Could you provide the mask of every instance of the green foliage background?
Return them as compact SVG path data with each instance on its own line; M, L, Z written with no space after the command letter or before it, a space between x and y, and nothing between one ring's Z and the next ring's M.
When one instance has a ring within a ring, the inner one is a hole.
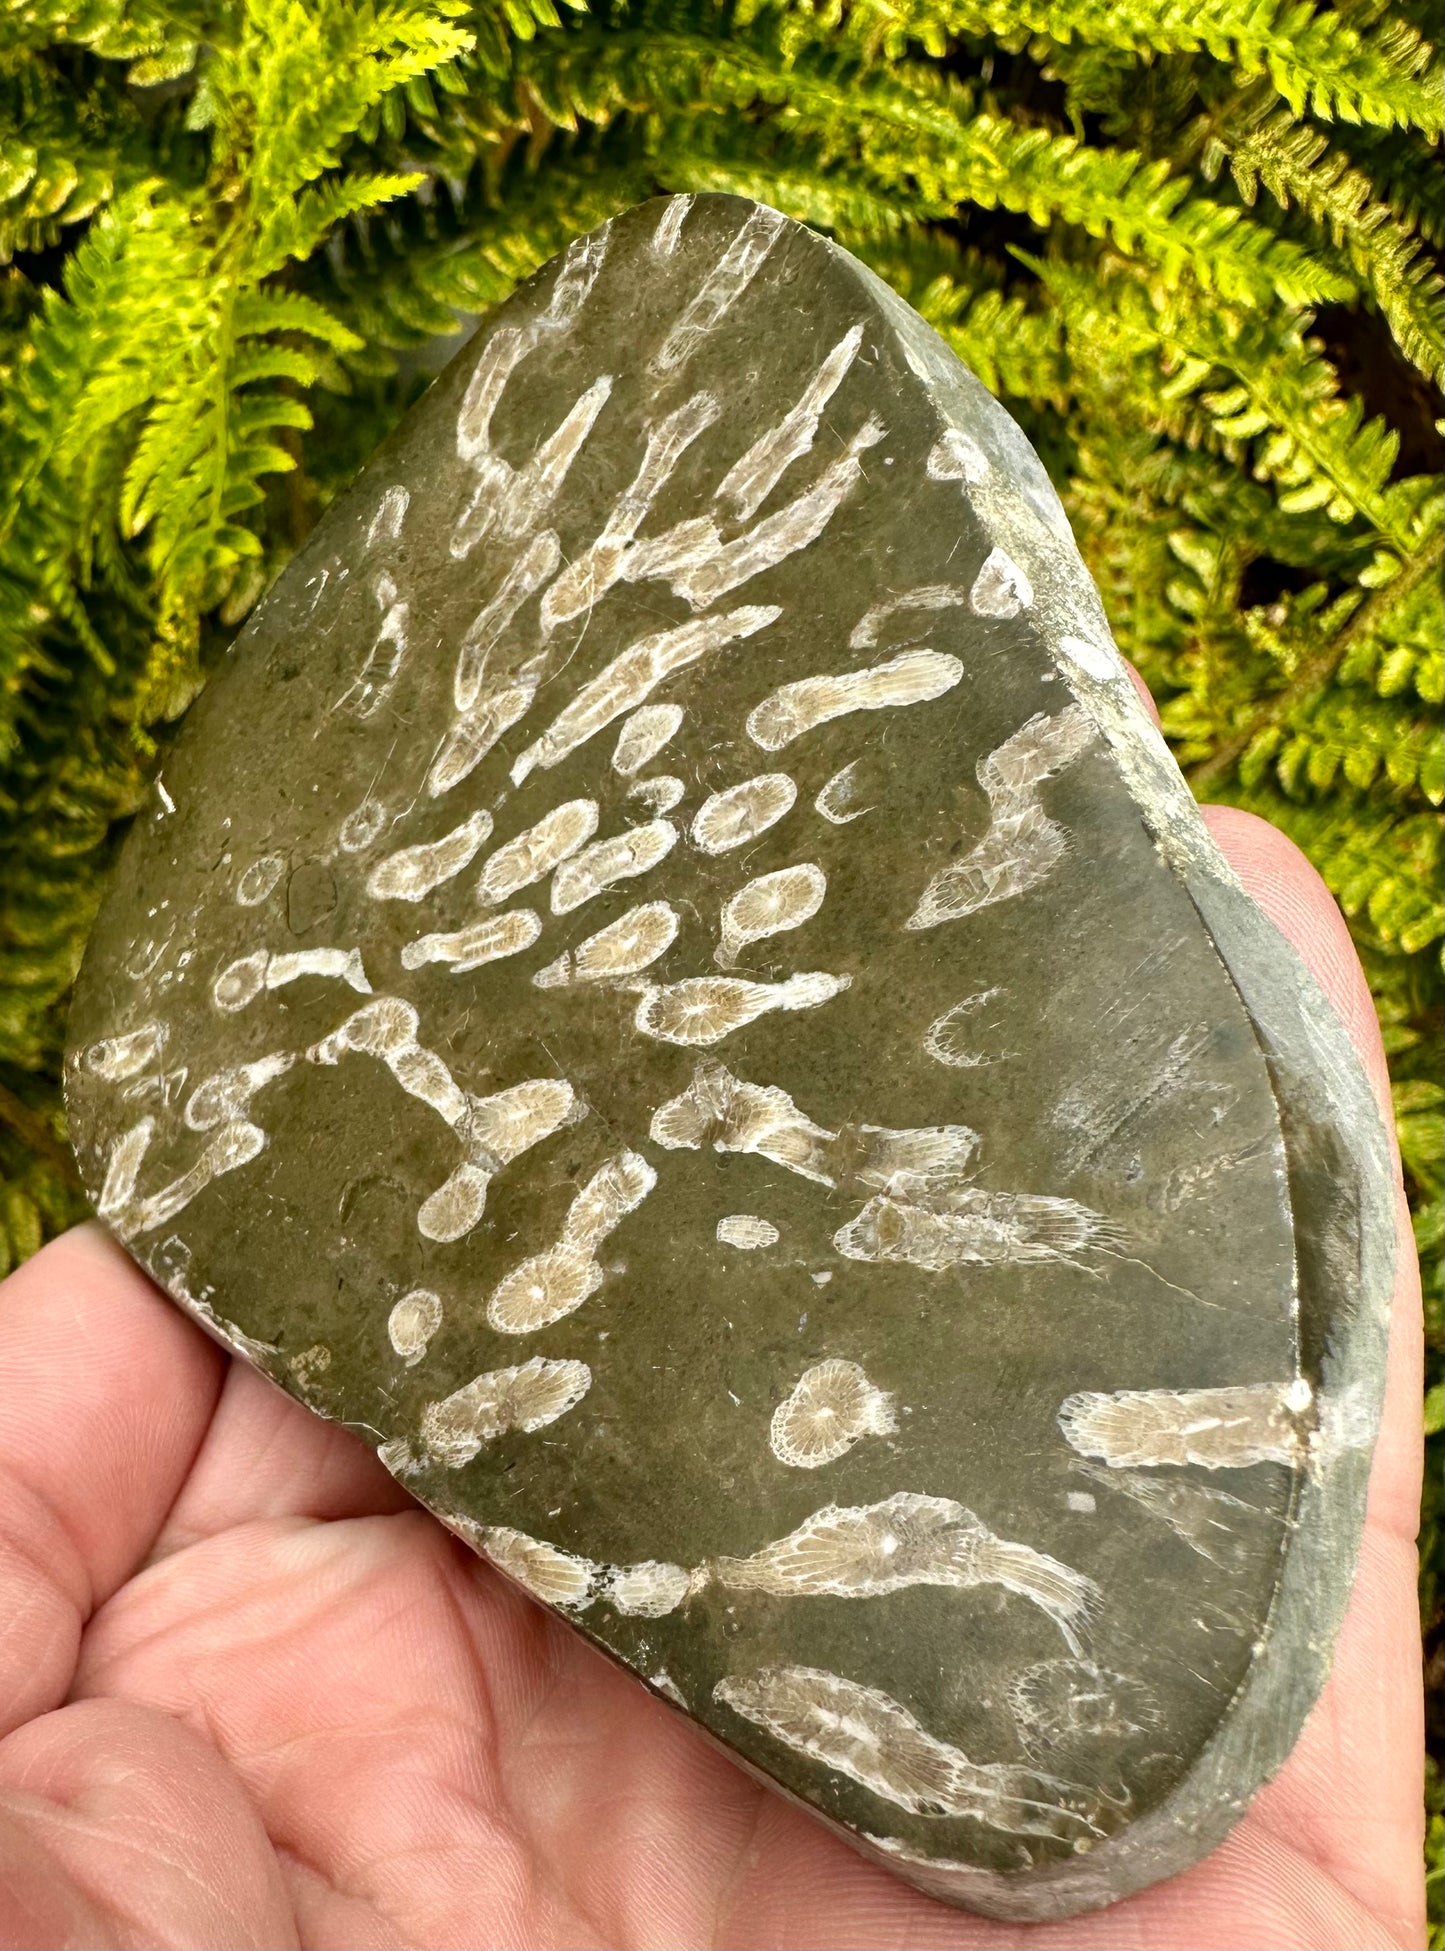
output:
M576 233L657 190L738 190L833 234L903 292L1022 420L1062 490L1122 646L1154 686L1175 751L1199 792L1265 813L1307 850L1353 923L1391 1050L1399 1131L1428 1285L1432 1448L1422 1583L1428 1661L1441 1681L1441 1265L1445 1218L1441 844L1442 560L1442 85L1420 0L619 0L319 0L0 0L0 1271L80 1211L57 1090L65 1004L105 869L172 725L269 579L426 382L439 336L496 302ZM1433 1776L1436 1942L1439 1938L1440 1778Z

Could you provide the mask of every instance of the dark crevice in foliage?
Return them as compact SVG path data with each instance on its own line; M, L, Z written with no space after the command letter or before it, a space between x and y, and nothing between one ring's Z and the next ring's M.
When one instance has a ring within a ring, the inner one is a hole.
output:
M1392 479L1445 471L1445 440L1436 424L1442 416L1440 394L1423 373L1404 359L1383 321L1360 306L1324 305L1317 312L1313 329L1340 378L1342 389L1363 400L1368 417L1382 416L1401 436Z

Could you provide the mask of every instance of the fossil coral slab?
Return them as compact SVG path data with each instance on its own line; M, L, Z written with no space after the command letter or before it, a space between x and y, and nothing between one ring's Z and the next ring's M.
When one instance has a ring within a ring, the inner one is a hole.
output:
M1184 1866L1215 1843L1290 1747L1321 1682L1351 1577L1381 1383L1392 1248L1383 1133L1345 1037L1299 963L1232 882L1126 677L1056 495L1019 430L922 322L850 256L771 210L729 197L674 198L633 209L542 268L462 351L268 594L167 756L96 926L75 1006L67 1085L77 1152L102 1216L184 1308L312 1409L371 1435L386 1466L463 1538L734 1750L922 1888L996 1916L1045 1917L1100 1903Z

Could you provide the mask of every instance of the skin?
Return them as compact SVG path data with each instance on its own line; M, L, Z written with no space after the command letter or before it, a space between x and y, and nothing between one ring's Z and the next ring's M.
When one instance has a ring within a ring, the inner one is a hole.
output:
M1331 1678L1289 1762L1218 1851L1186 1874L1099 1913L1046 1927L989 1924L917 1895L747 1777L685 1722L495 1574L414 1505L357 1439L317 1419L204 1338L95 1225L68 1233L0 1285L0 1947L734 1947L1212 1951L1409 1947L1423 1944L1420 1694L1414 1556L1421 1464L1419 1284L1401 1191L1401 1244L1384 1430L1374 1459L1367 1535ZM1211 808L1207 819L1243 882L1310 965L1350 1032L1388 1113L1385 1059L1367 988L1342 919L1317 874L1280 834L1244 813Z

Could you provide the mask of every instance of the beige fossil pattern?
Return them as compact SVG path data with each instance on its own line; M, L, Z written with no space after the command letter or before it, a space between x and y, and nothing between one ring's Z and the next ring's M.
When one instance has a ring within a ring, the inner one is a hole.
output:
M598 1567L588 1559L567 1552L508 1526L478 1527L474 1541L499 1569L541 1602L567 1609L580 1609L590 1603Z
M166 1023L152 1021L122 1035L103 1039L89 1046L82 1060L87 1071L106 1084L117 1084L142 1074L156 1066L161 1058L169 1033Z
M655 814L665 814L678 806L687 794L687 783L674 775L650 775L639 780L630 788L628 798L637 801Z
M714 793L700 806L690 829L691 844L706 854L721 855L743 846L783 818L796 802L797 788L792 778L785 773L758 774Z
M1169 1529L1187 1548L1228 1572L1241 1573L1251 1556L1251 1534L1262 1523L1274 1522L1255 1505L1213 1485L1201 1484L1188 1477L1167 1474L1158 1476L1116 1465L1083 1463L1077 1466L1104 1492L1125 1495Z
M748 736L766 751L777 751L822 724L854 712L895 709L933 701L957 685L965 674L959 659L927 648L903 653L884 664L830 676L802 679L786 684L755 707L747 719Z
M1010 1683L1008 1693L1010 1707L1024 1743L1031 1753L1044 1753L1085 1744L1095 1748L1161 1725L1162 1715L1155 1695L1139 1678L1080 1659L1060 1657L1026 1666Z
M1003 619L1012 618L1033 604L1033 591L1025 573L1001 548L995 547L985 561L970 591L970 606L976 614Z
M498 905L523 888L540 881L583 846L597 829L598 809L595 799L580 798L561 803L488 857L478 884L478 899L490 905Z
M568 1612L581 1612L600 1601L622 1616L656 1619L677 1610L690 1595L692 1579L684 1568L664 1561L648 1560L622 1565L600 1562L511 1527L483 1524L455 1510L444 1515L450 1527L535 1598Z
M1054 718L1039 714L978 764L978 779L988 797L992 819L987 832L972 851L960 861L939 871L929 882L906 927L922 930L961 918L993 903L1018 897L1047 878L1068 850L1065 830L1043 812L1039 790L1055 774L1078 759L1095 737L1092 722L1080 707L1072 704Z
M236 899L240 905L251 907L264 902L278 884L285 870L285 860L281 855L265 855L253 862L239 878L236 888Z
M715 1044L765 1014L778 1010L791 1011L815 1008L825 1004L851 985L851 977L806 971L772 983L717 977L690 978L668 985L647 985L637 1006L633 1022L641 1033L660 1041L693 1046Z
M715 1236L719 1243L746 1251L763 1249L775 1245L780 1237L779 1229L770 1222L757 1215L746 1213L727 1214L716 1223Z
M1076 1840L1098 1835L1099 1798L1090 1791L1017 1765L973 1763L960 1749L931 1735L904 1705L879 1690L819 1669L785 1665L719 1681L713 1696L796 1751L861 1784L884 1800L918 1815L965 1817L1008 1833Z
M908 1264L935 1273L961 1266L1075 1262L1086 1252L1116 1247L1119 1236L1104 1218L1075 1201L1052 1195L994 1193L967 1187L948 1193L943 1209L890 1197L875 1198L833 1236L841 1255L854 1260Z
M433 1290L418 1288L411 1291L396 1302L388 1318L388 1336L395 1351L402 1356L408 1367L415 1366L424 1356L443 1319L443 1305L440 1297Z
M822 905L827 889L827 877L817 864L809 862L785 868L749 881L728 899L721 912L719 938L714 958L721 967L732 967L748 944L800 927L814 916Z
M420 1420L420 1442L426 1455L448 1468L457 1469L470 1462L487 1443L510 1431L532 1432L549 1425L576 1407L593 1384L590 1366L577 1360L552 1360L538 1355L526 1363L483 1373L447 1397L427 1405Z
M377 899L419 901L469 865L492 830L492 816L483 809L476 812L450 833L437 840L402 849L376 864L367 878L368 892Z
M532 975L536 987L549 988L613 980L639 972L659 959L675 941L679 925L677 913L668 903L662 901L639 904Z
M875 1386L858 1363L831 1357L807 1369L775 1411L769 1429L769 1447L780 1462L795 1468L814 1469L839 1459L866 1435L886 1436L897 1432L897 1419L891 1395Z
M531 910L518 908L454 931L428 933L403 946L400 957L403 968L414 969L430 963L446 964L455 974L464 974L493 961L504 959L530 948L542 932L541 918Z
M793 1532L745 1558L723 1557L710 1561L707 1571L715 1582L731 1588L756 1590L780 1597L824 1596L870 1599L922 1584L963 1588L996 1584L1034 1603L1052 1619L1075 1655L1081 1653L1081 1635L1101 1596L1093 1580L1048 1555L995 1536L974 1513L954 1501L904 1491L873 1505L845 1508L829 1506L815 1513Z
M930 613L966 605L969 600L969 589L956 584L929 584L906 590L870 607L850 632L849 647L856 649L875 649L885 635L897 641L909 642L928 632Z
M577 1194L568 1210L558 1242L525 1260L499 1283L488 1304L487 1320L497 1332L509 1334L531 1333L571 1313L603 1283L604 1271L596 1257L597 1248L648 1195L657 1183L655 1171L638 1153L627 1151L606 1162Z
M553 914L567 914L617 883L647 874L666 857L678 840L678 830L671 822L659 818L590 845L558 867L552 881L551 904Z
M597 677L584 684L541 736L524 750L512 767L512 781L518 785L535 769L556 766L624 714L643 704L663 681L703 659L751 637L778 619L778 606L751 606L704 616L682 625L648 634L615 656Z
M212 991L216 1008L229 1014L244 1010L265 991L278 989L308 976L338 979L362 995L372 993L359 950L322 947L275 953L262 949L231 962L217 977Z
M631 777L652 760L676 735L682 724L684 715L682 708L674 704L641 706L625 720L619 732L612 760L613 768L624 777Z
M852 761L832 776L819 791L814 800L815 809L832 825L846 825L859 818L872 809L866 805L858 806L859 790L857 777L858 761Z
M871 314L816 338L788 393L741 434L728 390L690 364L749 313L760 272L791 233L778 213L756 209L708 260L684 195L667 201L643 248L652 271L690 279L687 297L631 361L648 379L598 369L581 322L613 250L610 225L577 242L481 343L454 426L463 480L440 538L469 580L449 639L407 569L419 515L402 485L380 491L359 561L318 569L315 595L350 575L354 617L320 727L371 740L368 759L307 845L281 825L239 839L215 869L231 929L222 953L189 964L185 920L157 915L132 967L158 979L146 1002L73 1061L127 1107L104 1160L97 1208L124 1238L150 1240L168 1282L223 1339L321 1394L330 1346L273 1351L218 1315L171 1224L228 1173L266 1185L269 1109L304 1087L343 1094L364 1058L395 1080L397 1109L445 1153L405 1210L417 1271L378 1271L358 1300L400 1410L378 1437L384 1465L426 1493L488 1449L625 1440L604 1384L632 1307L662 1306L627 1269L630 1215L670 1223L702 1151L718 1155L728 1188L679 1222L678 1256L702 1250L729 1280L725 1332L741 1347L756 1296L797 1295L760 1379L720 1366L715 1406L771 1493L792 1501L729 1554L674 1564L666 1537L629 1538L625 1563L549 1504L561 1545L509 1524L447 1519L529 1594L573 1614L596 1606L635 1624L638 1667L674 1698L663 1619L713 1607L748 1632L818 1601L872 1601L882 1639L892 1596L920 1589L963 1641L982 1602L1021 1621L1030 1659L989 1704L1014 1727L1002 1759L978 1763L943 1734L960 1725L938 1701L894 1698L870 1679L783 1662L719 1679L713 1700L804 1760L904 1811L1085 1851L1116 1819L1100 1791L1019 1764L1019 1755L1073 1769L1157 1720L1145 1682L1094 1661L1105 1595L1086 1569L993 1530L963 1501L892 1487L909 1468L909 1416L933 1414L857 1330L873 1295L904 1291L954 1321L993 1276L1006 1293L1045 1266L1094 1276L1135 1246L1066 1167L1035 1190L1006 1188L974 1073L1007 1059L990 1005L1006 993L965 930L920 944L915 937L1039 889L1070 856L1061 776L1105 753L1089 703L987 719L984 663L1032 631L1085 702L1123 675L1097 619L1063 633L1023 522L909 580L882 562L854 612L826 625L786 593L792 559L826 579L825 535L856 537L870 507L904 487L889 419L857 404L881 354ZM1233 1574L1259 1515L1246 1499L1181 1473L1299 1464L1320 1433L1298 1378L1224 1388L1078 1391L1019 1438L1057 1461L1060 1550L1105 1578L1092 1542L1109 1496L1129 1500L1197 1557ZM838 915L873 903L929 988L904 1056L934 1082L941 1121L885 1078L875 1096L789 1059L787 1015L831 1051L870 1034L877 972L836 944ZM935 709L967 758L956 795L889 885L859 886L858 865L904 815L891 752ZM945 428L907 492L1014 492L971 434ZM617 487L580 532L568 487L596 473L599 437L624 411L640 416ZM226 1062L188 1069L184 1015L157 1001L161 979L192 988L230 1040ZM527 1017L509 1068L456 1022L502 1009ZM409 748L408 712L443 640L442 709ZM651 1081L619 1116L594 1078L636 1062ZM546 1213L514 1224L499 1172ZM741 702L714 725L707 688L720 676ZM598 1057L566 1041L585 996ZM530 368L554 391L515 417ZM502 1337L536 1337L530 1360L505 1364ZM823 1484L854 1501L799 1513ZM329 875L335 911L305 912ZM1056 1633L1069 1657L1032 1657ZM1057 1124L1078 1080L1059 1079ZM676 1380L657 1362L659 1404Z
M963 998L931 1022L923 1037L923 1049L934 1061L949 1068L973 1069L998 1058L982 1053L975 1040L982 1015L988 1004L1003 992L996 986Z
M1265 1462L1296 1464L1302 1459L1305 1437L1303 1418L1312 1406L1309 1385L1297 1377L1288 1383L1262 1383L1215 1389L1082 1392L1067 1399L1059 1411L1059 1423L1072 1447L1113 1467L1193 1464L1211 1469L1248 1467Z

